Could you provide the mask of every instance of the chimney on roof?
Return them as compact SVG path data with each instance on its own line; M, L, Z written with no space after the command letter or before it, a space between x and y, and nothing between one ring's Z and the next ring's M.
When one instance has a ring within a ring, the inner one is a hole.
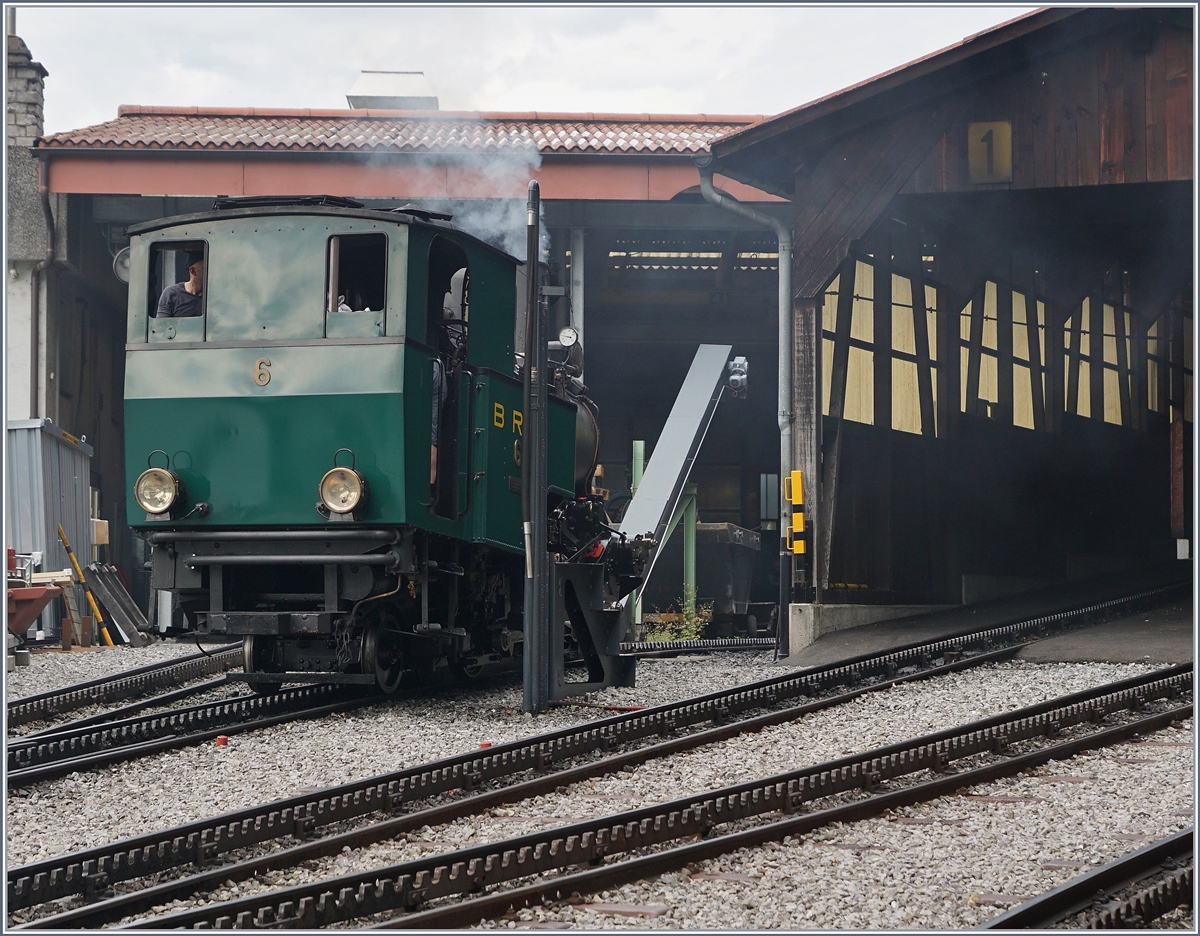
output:
M347 96L349 107L357 109L421 110L439 110L438 100L429 82L422 71L379 71L363 70Z

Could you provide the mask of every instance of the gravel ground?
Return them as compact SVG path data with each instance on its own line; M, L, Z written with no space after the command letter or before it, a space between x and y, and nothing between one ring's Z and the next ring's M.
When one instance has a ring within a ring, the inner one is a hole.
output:
M1033 774L1002 780L879 818L818 830L811 835L733 853L654 880L595 895L581 904L520 912L517 919L488 922L486 928L510 928L534 923L555 928L711 929L966 929L988 920L1016 903L1193 823L1193 757L1190 721L1186 733L1170 729L1150 737L1151 744L1127 744L1046 765ZM1184 740L1186 747L1158 747L1155 742ZM1139 799L1136 790L1153 794Z
M76 649L68 653L57 650L32 652L30 666L16 668L5 676L5 697L7 701L66 687L75 683L117 674L126 670L166 661L199 652L195 642L157 641L143 648L134 648L126 646L91 650ZM210 653L218 644L202 645Z
M589 696L586 701L600 707L562 706L536 717L522 713L520 679L435 691L421 698L395 699L332 718L294 723L230 737L228 747L198 746L36 784L7 798L7 860L11 866L289 796L305 791L357 780L478 748L483 740L496 744L612 715L602 705L650 706L787 672L771 663L771 654L720 653L647 662L639 666L637 688L612 688ZM23 696L90 676L60 677L55 667L76 663L76 654L46 654L28 669L43 673L45 683L22 686ZM154 647L97 654L100 658L135 655L126 667L157 661Z
M1162 747L1147 753L1101 753L1040 771L1094 777L1082 783L1054 783L1027 777L992 785L1007 795L1035 795L1038 803L996 804L957 797L902 814L711 862L687 874L589 899L589 905L533 912L497 925L591 928L968 927L1003 910L988 901L1037 892L1069 878L1078 868L1041 868L1047 861L1101 863L1137 845L1107 836L1110 830L1160 836L1192 822L1175 814L1192 805L1191 749ZM42 784L8 800L8 860L10 865L406 766L610 714L598 708L563 707L536 718L519 713L520 685L512 683L440 691L422 699L396 700L339 717L231 737L229 747L202 746ZM1035 664L1015 662L895 687L785 725L579 784L572 788L381 844L223 888L212 896L224 899L523 834L534 829L623 810L814 763L1144 672L1147 665ZM716 654L641 664L636 689L612 689L588 698L593 704L651 705L782 672L766 655ZM1132 812L1122 784L1143 785L1153 790L1142 813ZM643 907L626 916L599 906L613 903ZM734 880L696 878L703 873L741 876ZM1013 839L1014 819L1021 821L1022 837Z

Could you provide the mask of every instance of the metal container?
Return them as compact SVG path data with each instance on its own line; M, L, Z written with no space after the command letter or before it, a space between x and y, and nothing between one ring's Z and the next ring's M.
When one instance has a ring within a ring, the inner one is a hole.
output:
M6 545L14 547L18 553L42 553L41 571L60 571L71 566L57 534L57 526L61 524L77 557L85 564L90 560L93 542L90 515L90 460L93 450L90 445L64 432L49 419L15 420L7 422L7 479L5 525ZM64 602L57 598L43 612L27 636L34 638L38 629L43 630L48 640L60 637L60 621L65 614ZM76 607L82 608L84 597L82 589L75 587Z

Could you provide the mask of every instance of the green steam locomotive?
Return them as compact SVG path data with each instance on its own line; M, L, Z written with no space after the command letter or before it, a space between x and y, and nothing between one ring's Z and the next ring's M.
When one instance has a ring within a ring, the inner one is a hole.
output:
M374 209L345 198L219 198L210 211L131 226L125 401L128 518L150 547L151 587L175 595L177 630L243 638L245 678L260 692L301 680L372 683L392 694L408 675L447 669L463 677L521 666L524 559L521 479L525 264L451 224L449 217L416 208ZM568 331L551 345L547 498L551 548L562 558L593 565L603 586L591 602L604 614L636 585L645 553L611 530L601 502L589 494L597 453L596 410L580 378L580 356ZM599 649L579 613L567 616L562 647L604 681Z

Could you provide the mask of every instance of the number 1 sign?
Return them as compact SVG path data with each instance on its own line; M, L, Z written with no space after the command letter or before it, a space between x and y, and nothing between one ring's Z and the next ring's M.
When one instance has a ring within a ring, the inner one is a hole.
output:
M1012 139L1011 122L972 122L968 127L968 158L969 176L971 184L1012 182Z

